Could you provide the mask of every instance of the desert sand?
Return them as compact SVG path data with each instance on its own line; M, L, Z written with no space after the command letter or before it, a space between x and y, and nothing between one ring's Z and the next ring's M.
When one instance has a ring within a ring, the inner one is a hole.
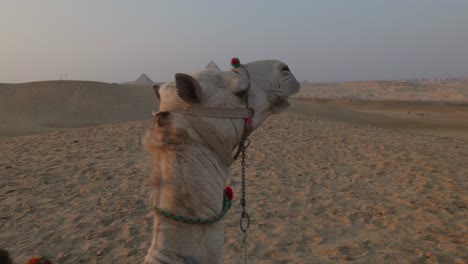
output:
M421 115L407 116L410 107L414 113L430 113L422 106L394 104L384 112L374 103L365 104L353 101L294 102L287 112L273 116L253 133L247 155L247 206L251 218L249 256L250 263L468 263L468 182L468 144L466 124L454 127L451 131L433 132L431 125L420 130L395 126L395 116L411 123L427 118L427 124L436 124L440 118L434 112L450 115L454 124L466 115L463 106L457 106L457 111L447 110L450 106L430 107L433 119ZM152 126L151 113L154 103L148 92L141 90L145 98L129 118L141 118L141 121L119 120L120 111L115 112L113 121L122 123L98 125L106 116L85 128L56 127L50 132L44 133L42 120L27 130L11 132L0 140L0 247L9 250L16 263L22 263L32 256L47 255L56 263L141 263L151 242L153 217L148 207L150 158L141 145L142 136ZM242 263L242 234L239 228L240 163L236 162L232 167L229 183L235 193L233 207L225 219L225 263ZM72 114L55 117L54 122L59 123L71 118ZM73 111L78 115L83 110L80 106Z

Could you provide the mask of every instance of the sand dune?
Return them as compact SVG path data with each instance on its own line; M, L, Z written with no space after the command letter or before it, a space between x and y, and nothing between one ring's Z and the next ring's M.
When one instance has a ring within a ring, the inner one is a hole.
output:
M104 83L85 81L45 81L20 84L0 84L0 132L0 137L54 131L66 128L75 128L109 123L124 122L146 119L151 116L151 111L157 108L151 87L135 85L116 85Z

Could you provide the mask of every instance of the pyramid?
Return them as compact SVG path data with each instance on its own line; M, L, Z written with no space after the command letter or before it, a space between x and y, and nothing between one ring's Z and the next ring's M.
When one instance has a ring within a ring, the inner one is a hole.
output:
M139 75L141 76L136 80L135 81L122 83L123 84L140 85L147 85L151 86L155 84L155 82L149 78L146 74L142 73L144 74Z
M207 70L211 70L220 71L220 69L212 59L206 66L205 69Z
M135 81L134 80L133 84L140 85L153 85L154 83L147 75L143 73L144 74L141 74L139 78Z

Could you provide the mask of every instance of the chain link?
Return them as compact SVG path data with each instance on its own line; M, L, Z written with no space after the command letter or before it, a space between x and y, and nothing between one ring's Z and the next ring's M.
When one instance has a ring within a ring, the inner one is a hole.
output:
M246 108L250 110L250 116L245 121L244 129L244 133L242 137L239 150L242 152L241 157L241 164L242 168L241 169L242 187L240 203L242 207L242 211L240 219L240 228L243 233L244 237L243 241L244 247L244 264L248 264L248 229L250 225L250 219L248 214L246 211L246 197L245 199L246 191L245 175L246 169L246 157L245 153L250 144L250 140L248 138L253 129L252 124L252 118L254 113L253 110L248 107L248 97L246 97ZM249 74L246 68L245 68L249 81L250 79ZM250 81L249 83L249 89L250 87ZM238 151L236 158L239 153Z
M248 144L244 144L242 145L241 166L242 166L241 170L242 174L241 173L242 182L242 186L240 203L242 207L242 211L240 221L240 228L242 232L246 233L250 225L250 219L248 214L246 211L246 197L245 199L246 191L245 176L246 168L245 170L246 165L245 160L246 156L245 153L246 149L248 146Z
M245 157L246 159L245 151L249 144L245 144L245 141L242 146L241 164L242 168L241 167L242 176L241 174L242 180L242 187L240 203L242 207L242 211L240 219L240 228L243 233L244 237L243 241L244 247L244 264L248 264L248 232L247 232L250 225L250 219L248 214L246 211L245 186L246 188L245 179L245 170L246 172L245 165Z
M241 164L242 168L241 169L242 175L241 173L242 185L242 192L240 201L242 208L242 213L245 213L245 208L246 204L245 197L245 170L246 172L245 165L245 156L246 158L245 151L245 146L243 146L242 149L241 159Z

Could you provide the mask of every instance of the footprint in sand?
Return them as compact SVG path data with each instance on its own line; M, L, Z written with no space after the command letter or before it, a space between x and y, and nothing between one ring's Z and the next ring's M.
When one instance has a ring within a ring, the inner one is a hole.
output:
M349 260L354 260L360 258L361 258L367 255L369 251L365 248L357 244L358 243L351 242L346 245L340 246L337 249L339 254L340 254L342 259Z

